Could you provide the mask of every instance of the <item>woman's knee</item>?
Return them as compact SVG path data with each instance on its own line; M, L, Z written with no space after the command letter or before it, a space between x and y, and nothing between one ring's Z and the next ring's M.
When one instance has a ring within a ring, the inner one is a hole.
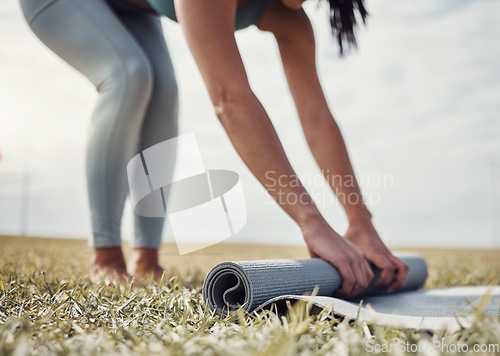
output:
M155 73L154 78L153 95L154 99L158 99L166 105L174 105L178 100L178 87L176 79L174 74L169 72L163 73L161 71Z
M110 90L114 90L119 91L122 95L124 100L129 103L134 102L138 105L143 102L149 102L153 91L154 81L153 70L147 58L140 56L130 56L120 58L120 59L112 64L105 78L102 82L97 84L97 88L99 92Z
M123 75L125 76L126 84L129 87L134 91L141 93L147 94L147 97L151 95L154 83L153 72L150 63L145 59L132 58L128 59L123 59L124 63L123 65L124 67Z

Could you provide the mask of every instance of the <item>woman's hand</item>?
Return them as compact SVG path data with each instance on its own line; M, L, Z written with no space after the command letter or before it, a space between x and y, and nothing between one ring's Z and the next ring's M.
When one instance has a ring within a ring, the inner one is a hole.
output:
M374 286L385 291L390 292L403 287L406 281L408 273L408 265L396 257L389 251L380 238L371 221L366 219L365 220L352 222L344 236L346 239L358 247L362 252L365 258L382 271L379 279Z
M344 298L353 298L361 292L368 286L374 275L368 263L365 259L361 250L346 239L345 239L334 231L323 218L319 217L309 221L302 228L304 238L309 250L311 257L319 257L325 260L334 266L339 272L343 280L341 288L336 292L336 296Z

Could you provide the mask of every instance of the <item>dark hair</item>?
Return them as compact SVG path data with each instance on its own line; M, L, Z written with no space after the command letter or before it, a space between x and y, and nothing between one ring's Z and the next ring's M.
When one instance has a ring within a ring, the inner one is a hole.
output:
M362 20L365 24L365 19L368 15L362 0L327 0L329 4L330 10L329 8L330 22L333 36L336 38L340 48L340 55L343 55L344 51L344 47L343 46L345 40L349 47L356 47L356 40L354 32L354 29L357 23L356 21L355 10L358 10Z

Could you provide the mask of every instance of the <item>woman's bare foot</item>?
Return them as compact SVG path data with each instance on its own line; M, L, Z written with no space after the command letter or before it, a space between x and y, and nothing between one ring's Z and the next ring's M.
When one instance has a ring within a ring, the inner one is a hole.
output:
M106 278L106 282L110 282L116 279L120 282L127 282L133 278L127 273L126 265L121 247L108 247L106 248L96 248L91 262L90 271L90 277L93 282L97 283L101 281L104 276Z
M131 276L142 278L152 276L155 280L159 281L165 271L163 267L160 266L158 259L158 249L154 248L133 248L130 255L128 267L128 271Z

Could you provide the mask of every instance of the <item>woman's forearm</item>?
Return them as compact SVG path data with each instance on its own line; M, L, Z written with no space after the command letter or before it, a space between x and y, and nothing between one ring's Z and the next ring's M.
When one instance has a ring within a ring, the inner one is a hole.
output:
M288 13L289 19L280 21L273 19L265 23L275 35L278 43L285 72L292 96L296 105L308 144L319 166L345 210L350 220L361 218L365 219L371 216L365 205L349 159L345 144L340 131L329 110L316 70L314 34L308 16L302 11Z
M320 214L310 196L300 182L288 160L274 128L267 114L259 101L250 90L233 94L220 103L216 98L214 102L217 115L235 148L247 166L275 200L287 213L295 221L302 227L311 219L320 218Z
M354 173L342 135L338 126L328 110L325 112L319 113L313 118L303 120L304 133L309 146L323 174L332 188L346 212L348 218L350 222L360 219L371 219L371 215L364 202L360 188ZM306 123L310 120L310 124Z

